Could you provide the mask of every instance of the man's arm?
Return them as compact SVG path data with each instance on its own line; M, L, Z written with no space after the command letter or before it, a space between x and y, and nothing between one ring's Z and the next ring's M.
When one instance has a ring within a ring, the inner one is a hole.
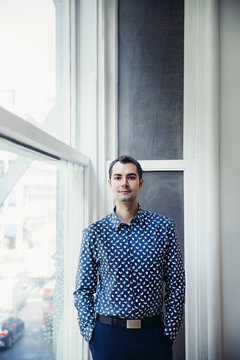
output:
M74 304L78 312L78 322L82 336L84 337L86 341L90 341L93 331L95 324L94 299L94 295L96 291L97 283L97 266L93 254L92 238L94 237L93 232L88 228L83 231L83 237L80 254L77 272L76 277L76 285L74 295Z
M169 336L172 341L175 339L183 318L184 305L185 299L185 278L184 267L180 249L176 232L173 220L168 227L168 242L169 240L167 256L165 260L165 275L166 289L165 302L166 310L165 327L164 331L167 336Z

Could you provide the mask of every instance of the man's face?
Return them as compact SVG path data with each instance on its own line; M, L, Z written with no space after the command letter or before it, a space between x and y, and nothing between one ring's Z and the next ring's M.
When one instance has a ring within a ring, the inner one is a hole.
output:
M139 191L142 187L143 183L143 179L140 180L138 175L136 166L132 163L128 163L124 164L118 161L112 168L112 172L111 179L108 180L109 186L111 187L113 195L116 201L123 202L132 202L137 200Z

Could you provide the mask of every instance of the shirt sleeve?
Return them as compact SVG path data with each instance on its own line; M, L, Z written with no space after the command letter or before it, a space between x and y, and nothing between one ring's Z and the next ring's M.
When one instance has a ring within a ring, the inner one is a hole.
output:
M167 255L165 263L165 273L166 291L165 300L166 312L164 333L169 336L172 341L174 340L180 327L183 317L184 306L185 298L185 275L183 262L174 223L172 220L168 228L168 248Z
M76 283L74 295L74 304L78 312L78 321L80 332L86 341L90 341L95 325L94 299L94 295L96 291L97 283L97 267L95 259L93 255L93 250L92 241L94 237L93 231L88 228L83 231L83 236L79 260L76 277Z

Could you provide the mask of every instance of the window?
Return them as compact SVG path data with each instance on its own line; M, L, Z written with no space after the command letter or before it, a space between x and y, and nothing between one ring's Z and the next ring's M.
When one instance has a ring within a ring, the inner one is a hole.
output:
M1 190L0 195L0 278L0 321L3 327L13 318L15 322L21 322L21 331L15 326L4 346L7 350L7 355L14 358L21 352L21 359L29 358L29 351L32 358L45 359L59 359L64 352L68 358L69 354L60 339L65 336L70 336L73 327L78 332L76 317L74 312L72 294L74 290L74 280L83 222L84 197L83 190L84 171L82 166L31 151L3 139L0 142L0 161L6 165L0 179Z
M75 118L70 109L76 96L74 86L69 82L74 81L73 68L74 39L75 33L69 29L75 25L69 21L76 3L68 0L59 1L44 0L2 0L0 4L0 38L2 45L2 55L0 61L0 287L0 325L15 328L14 338L4 336L0 340L1 346L4 342L11 348L1 353L1 357L24 359L74 359L87 357L78 328L76 311L73 305L74 282L81 240L82 227L87 224L88 210L87 176L89 159L83 154L66 144L71 144L70 125L75 128Z
M69 121L68 104L69 100L67 92L69 78L68 67L68 53L67 48L68 44L67 17L68 1L57 2L50 0L2 0L0 4L0 39L2 46L0 62L0 105L25 120L63 141L69 143Z

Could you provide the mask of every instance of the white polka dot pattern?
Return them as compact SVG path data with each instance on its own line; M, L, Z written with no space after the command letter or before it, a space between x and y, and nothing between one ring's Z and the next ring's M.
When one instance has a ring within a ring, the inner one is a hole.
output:
M84 230L80 256L76 279L76 290L74 294L74 304L78 311L78 321L81 333L88 342L91 338L95 324L95 313L129 319L139 319L156 315L162 312L163 302L163 283L166 282L165 304L166 308L165 325L164 333L174 340L181 324L183 315L185 285L184 268L173 220L139 208L138 213L129 225L121 222L114 212L93 224ZM99 273L99 282L96 281Z

